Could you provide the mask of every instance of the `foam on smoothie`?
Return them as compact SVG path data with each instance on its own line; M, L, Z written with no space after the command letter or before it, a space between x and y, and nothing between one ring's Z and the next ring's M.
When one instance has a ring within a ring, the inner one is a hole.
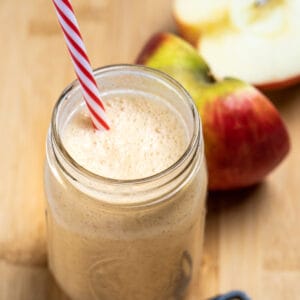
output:
M103 132L98 132L93 129L87 108L83 107L75 112L67 123L64 129L62 138L64 142L64 146L75 161L85 168L99 175L116 179L131 179L144 178L156 174L172 165L181 157L188 145L188 141L187 130L184 125L183 121L177 112L162 101L151 99L141 96L126 95L121 97L115 96L105 100L106 112L110 121L111 130Z

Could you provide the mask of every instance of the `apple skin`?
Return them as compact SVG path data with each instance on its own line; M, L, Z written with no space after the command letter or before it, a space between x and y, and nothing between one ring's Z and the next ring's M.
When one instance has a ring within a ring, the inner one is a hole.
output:
M202 114L204 138L206 147L206 152L211 189L221 190L245 187L259 182L272 170L276 167L285 156L289 150L289 140L287 132L283 123L278 113L272 104L260 93L255 89L247 86L229 94L220 95L213 101L207 102L203 109Z
M174 16L174 17L177 27L179 35L194 46L196 46L200 38L200 34L199 29L196 25L188 24L184 24L186 23L182 22Z
M179 81L191 95L195 102L202 120L205 145L205 151L208 169L210 190L228 190L246 187L258 183L281 162L288 152L290 147L288 132L278 112L270 101L259 91L250 85L237 79L229 78L216 82L212 76L208 66L193 47L175 35L167 33L159 33L148 42L140 54L136 62L164 71Z
M300 75L296 75L298 76L291 77L284 80L265 83L254 85L258 88L264 91L271 91L284 89L295 85L299 83L300 83Z

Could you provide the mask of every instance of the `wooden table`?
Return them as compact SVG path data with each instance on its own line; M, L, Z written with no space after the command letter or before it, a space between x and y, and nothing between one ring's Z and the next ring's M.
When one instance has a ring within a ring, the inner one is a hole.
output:
M0 0L1 61L0 84L0 133L3 139L0 151L1 164L0 175L0 300L33 300L54 299L67 299L53 281L45 266L45 228L43 215L44 201L42 180L43 176L44 142L52 108L62 89L73 79L74 75L54 13L51 1L29 0ZM240 192L210 195L206 229L205 251L202 272L202 294L198 299L204 299L217 293L239 288L246 291L256 300L300 299L300 145L300 88L295 87L285 91L274 93L270 95L286 120L292 140L292 151L284 162L264 183L253 189ZM95 67L113 63L132 62L147 39L155 32L174 29L171 13L171 0L87 0L83 1L73 0L91 59Z

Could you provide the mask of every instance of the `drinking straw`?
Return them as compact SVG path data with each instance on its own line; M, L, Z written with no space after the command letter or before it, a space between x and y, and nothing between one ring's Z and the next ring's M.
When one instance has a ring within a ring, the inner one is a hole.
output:
M85 102L89 110L93 125L98 130L109 130L109 123L107 118L102 100L100 99L100 95L87 53L79 28L72 5L69 0L52 0L54 4L59 23L60 23L71 58L78 80L82 88L82 91Z

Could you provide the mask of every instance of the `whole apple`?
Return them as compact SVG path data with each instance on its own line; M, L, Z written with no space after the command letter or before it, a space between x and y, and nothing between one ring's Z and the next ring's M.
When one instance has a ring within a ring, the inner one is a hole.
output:
M245 187L259 182L282 161L288 152L290 146L287 130L278 112L271 102L259 91L250 85L237 79L229 78L219 81L214 79L208 66L192 46L173 34L165 33L159 33L150 39L137 59L137 63L158 69L167 73L179 81L191 95L195 102L202 120L205 145L205 152L207 161L209 177L209 189L214 190L225 190Z

